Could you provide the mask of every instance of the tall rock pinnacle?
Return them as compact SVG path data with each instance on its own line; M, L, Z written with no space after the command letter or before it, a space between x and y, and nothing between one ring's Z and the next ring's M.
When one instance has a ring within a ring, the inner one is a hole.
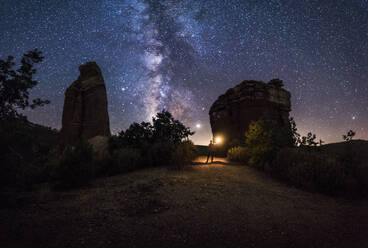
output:
M87 62L87 63L79 67L80 75L77 80L72 83L67 89L65 93L65 98L62 118L61 141L61 147L75 144L79 139L83 138L88 139L99 135L104 136L110 136L109 118L108 114L106 89L103 77L100 69L95 62Z

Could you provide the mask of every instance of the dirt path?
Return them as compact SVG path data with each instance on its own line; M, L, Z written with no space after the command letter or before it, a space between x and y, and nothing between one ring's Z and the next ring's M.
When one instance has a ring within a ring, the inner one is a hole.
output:
M183 171L176 171L163 168L148 169L114 177L101 179L88 188L66 192L52 192L45 186L38 191L21 195L11 208L0 209L0 247L228 247L366 247L368 243L368 200L351 200L329 197L292 188L246 166L230 165L222 159L211 165L201 164L202 157L197 164ZM20 202L24 207L19 207Z

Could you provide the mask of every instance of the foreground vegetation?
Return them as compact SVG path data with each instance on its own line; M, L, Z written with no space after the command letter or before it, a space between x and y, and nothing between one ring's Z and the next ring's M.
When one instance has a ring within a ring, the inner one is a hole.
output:
M32 124L23 118L15 118L10 122L2 121L0 132L2 138L0 143L2 154L0 158L1 165L0 170L0 187L9 186L24 189L30 189L35 183L50 182L57 187L66 188L80 187L88 184L96 178L103 176L110 176L147 167L168 166L175 169L179 169L191 163L197 155L196 148L187 137L193 133L181 123L173 118L169 112L163 111L153 118L153 124L147 123L134 123L127 130L120 132L118 136L101 137L102 147L96 150L89 141L82 140L74 146L67 147L64 151L60 151L58 145L58 131Z
M170 113L166 111L162 111L153 118L153 124L146 122L139 124L134 122L126 131L121 131L118 135L110 137L106 140L105 147L98 151L94 151L91 144L85 141L82 141L74 147L69 147L64 153L57 168L55 180L63 187L70 187L81 186L87 184L94 178L102 176L110 176L122 173L149 167L166 166L176 169L181 169L183 166L188 165L194 160L197 154L195 147L188 137L193 134L190 130L177 120L174 119Z
M368 190L367 183L368 177L361 176L366 168L361 166L363 160L358 159L360 155L353 151L357 146L353 148L351 140L355 133L351 130L344 137L345 142L344 149L337 151L333 149L324 149L330 145L322 145L323 141L315 142L316 136L309 132L307 136L301 137L298 133L294 122L291 118L290 126L283 130L276 130L262 120L255 121L250 124L249 129L245 135L245 146L237 146L229 149L227 156L229 160L241 162L265 171L276 177L286 181L296 186L309 190L335 195L347 193L364 193Z

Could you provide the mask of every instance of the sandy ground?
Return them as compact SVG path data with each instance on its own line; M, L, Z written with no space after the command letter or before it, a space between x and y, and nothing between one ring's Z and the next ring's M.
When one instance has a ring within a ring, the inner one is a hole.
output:
M52 191L45 185L35 192L20 194L14 202L0 208L0 247L320 247L368 247L368 199L352 200L329 197L324 195L302 191L277 181L258 171L246 166L228 164L225 160L216 159L214 164L204 165L201 157L195 165L181 171L177 171L164 168L153 168L113 177L100 179L87 188L72 191L56 192Z

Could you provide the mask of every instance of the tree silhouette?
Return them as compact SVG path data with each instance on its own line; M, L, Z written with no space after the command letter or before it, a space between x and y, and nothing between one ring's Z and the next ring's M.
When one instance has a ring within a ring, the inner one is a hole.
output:
M143 122L141 123L134 123L130 125L128 129L119 133L119 137L122 141L122 145L127 146L139 148L147 144L152 143L153 139L153 132L154 134L153 126L148 122Z
M303 136L301 139L301 141L300 145L303 146L316 146L318 143L314 140L316 140L316 135L311 133L312 132L308 132L307 136Z
M187 139L189 136L195 134L191 130L179 121L174 119L170 112L164 110L158 113L157 113L156 117L153 117L153 130L154 128L153 139L157 142L170 142L176 144L180 142L184 139Z
M289 120L291 130L292 134L293 145L295 146L299 146L301 143L301 137L299 133L298 134L297 129L295 121L293 117L290 117Z
M41 55L41 51L34 49L24 54L21 60L21 64L19 68L15 69L14 57L10 56L5 60L0 60L0 118L3 119L7 117L18 117L22 116L18 112L19 109L33 108L44 105L49 103L49 101L38 98L34 99L30 103L29 96L29 90L36 86L39 83L33 77L36 72L34 65L41 62L44 59Z
M179 121L174 119L170 112L164 110L156 114L156 116L152 118L153 124L148 122L136 123L131 124L128 129L120 132L118 136L110 139L110 149L114 150L124 146L138 148L143 148L149 145L156 143L168 143L172 144L177 145L190 136L194 134L191 130Z
M350 130L347 132L348 133L343 135L343 139L346 141L348 141L352 140L356 133L355 131L351 130Z

